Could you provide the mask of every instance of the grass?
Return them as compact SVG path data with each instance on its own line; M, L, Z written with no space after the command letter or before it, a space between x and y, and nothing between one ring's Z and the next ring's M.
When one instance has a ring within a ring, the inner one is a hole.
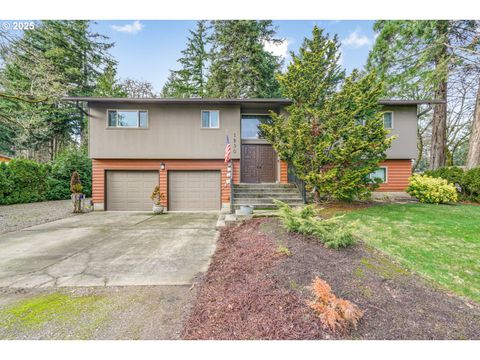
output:
M344 219L348 221L358 220L355 226L356 234L368 244L389 254L396 258L408 268L436 282L451 291L474 300L480 303L480 206L468 205L458 205L454 206L444 205L410 204L389 204L370 207L346 213Z
M103 297L93 295L77 296L73 296L69 294L56 293L38 296L20 301L0 310L0 328L24 332L25 331L38 329L49 323L76 323L83 314L95 312L102 306Z

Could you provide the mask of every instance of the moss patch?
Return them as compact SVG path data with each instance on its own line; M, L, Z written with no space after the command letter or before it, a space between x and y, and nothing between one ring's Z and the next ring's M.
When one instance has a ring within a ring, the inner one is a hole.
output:
M89 295L77 296L57 292L51 294L38 296L18 302L0 310L0 327L9 331L14 330L19 331L34 330L40 328L46 324L51 322L60 323L73 323L85 313L91 313L96 311L103 307L104 303L104 298L97 295Z

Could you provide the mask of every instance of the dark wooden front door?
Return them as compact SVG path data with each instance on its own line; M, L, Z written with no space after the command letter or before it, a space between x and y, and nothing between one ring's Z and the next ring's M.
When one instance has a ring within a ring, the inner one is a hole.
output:
M275 182L275 161L276 155L274 149L269 145L242 145L241 150L241 181L248 183L271 183Z

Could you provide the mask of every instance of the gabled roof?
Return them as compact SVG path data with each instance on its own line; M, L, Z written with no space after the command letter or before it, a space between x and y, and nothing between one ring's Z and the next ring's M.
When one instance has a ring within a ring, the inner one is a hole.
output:
M257 98L241 99L211 98L122 98L100 97L65 97L61 100L70 101L96 103L114 103L137 104L236 104L240 105L255 104L265 104L288 105L292 105L292 100L281 98ZM409 106L425 104L440 104L445 102L441 100L410 100L388 99L379 99L379 105L392 105Z

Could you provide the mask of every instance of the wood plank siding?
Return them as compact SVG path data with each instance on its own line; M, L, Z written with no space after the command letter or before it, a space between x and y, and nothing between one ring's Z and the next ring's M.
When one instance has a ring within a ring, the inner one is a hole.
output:
M384 192L393 191L404 191L408 185L408 179L412 174L412 161L409 159L402 159L400 160L387 160L379 164L379 166L387 168L387 182L380 184L380 187L376 191Z
M223 160L165 160L135 159L92 159L92 197L94 204L105 204L105 174L107 170L155 170L159 172L159 179L160 191L165 194L164 206L168 205L168 183L167 179L169 170L220 170L221 174L221 202L224 204L230 202L230 186L227 180L227 167ZM233 172L234 182L239 182L239 160L233 160ZM165 165L165 171L160 171L160 165L163 161Z

